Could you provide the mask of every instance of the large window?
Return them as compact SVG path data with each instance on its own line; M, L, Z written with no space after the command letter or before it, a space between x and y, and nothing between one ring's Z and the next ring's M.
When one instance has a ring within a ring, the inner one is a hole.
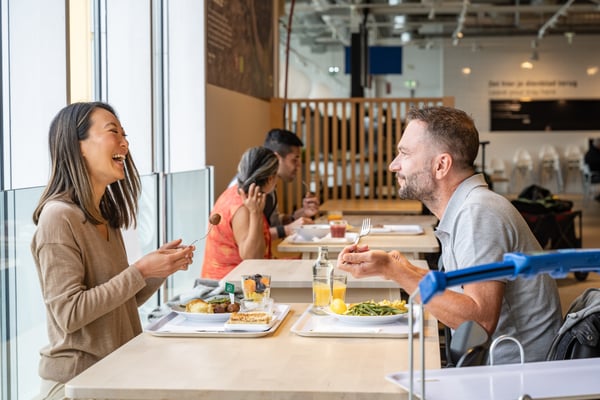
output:
M211 169L205 167L205 110L203 2L195 0L131 0L125 1L87 0L0 0L0 26L2 135L0 139L0 312L0 400L31 399L39 390L38 364L40 348L46 344L45 310L40 292L38 279L29 248L34 228L31 216L49 175L47 139L48 126L55 113L71 101L106 100L114 106L129 136L131 152L143 176L143 187L138 230L125 232L128 257L133 261L172 237L183 237L187 242L200 237L206 229L213 184ZM203 249L200 244L192 268L170 280L169 285L140 309L141 317L180 288L190 288L200 271Z

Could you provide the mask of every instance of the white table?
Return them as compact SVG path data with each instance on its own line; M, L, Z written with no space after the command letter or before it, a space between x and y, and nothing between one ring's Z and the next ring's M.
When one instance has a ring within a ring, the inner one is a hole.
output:
M315 260L245 260L222 279L235 284L240 289L242 275L251 275L257 273L271 275L271 296L278 302L312 302L312 266ZM346 302L359 302L372 299L376 300L391 299L401 299L401 290L396 282L377 277L357 279L348 274L346 297ZM413 264L426 269L428 264L423 260L412 260Z
M530 363L443 369L430 371L426 371L425 377L426 381L425 392L426 398L430 400L444 400L450 398L465 400L494 399L518 399L527 394L533 399L600 399L600 381L597 374L600 369L600 357L589 359L552 361L546 362L534 362ZM407 389L410 383L408 371L389 375L389 379ZM420 383L414 383L415 394L421 395ZM415 371L415 378L420 379L420 371Z
M258 338L158 337L146 332L133 339L67 383L65 388L67 396L73 399L100 399L253 400L291 400L295 399L340 400L407 400L407 393L399 387L385 380L385 375L408 367L408 339L380 338L303 337L290 332L290 328L306 308L308 304L292 304L290 313L277 330L270 336ZM426 369L440 369L439 342L436 319L427 319L425 342L427 350Z
M439 244L431 226L423 226L424 233L419 235L368 235L361 238L360 243L369 245L370 249L378 249L388 251L397 250L403 253L410 258L419 259L423 258L423 253L435 253L439 252ZM280 252L289 252L302 253L302 258L315 258L319 247L325 244L318 242L294 242L292 234L280 242L276 249ZM328 250L334 257L350 243L327 243Z
M338 210L342 211L346 214L367 214L371 215L380 214L421 214L423 209L422 203L417 200L385 199L333 199L323 202L319 208L323 212Z

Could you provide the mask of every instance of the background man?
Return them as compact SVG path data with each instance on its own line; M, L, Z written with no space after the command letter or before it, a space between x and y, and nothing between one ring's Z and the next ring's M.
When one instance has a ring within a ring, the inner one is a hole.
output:
M319 212L319 199L312 193L308 192L303 199L302 207L294 211L292 215L281 214L278 209L277 193L274 190L267 198L264 212L271 225L271 234L273 238L283 238L293 233L294 229L303 224L313 224L312 218L316 216ZM290 131L283 129L273 129L267 133L264 144L264 147L271 149L277 156L279 161L278 177L284 182L292 182L295 178L301 166L301 150L304 144L297 135Z

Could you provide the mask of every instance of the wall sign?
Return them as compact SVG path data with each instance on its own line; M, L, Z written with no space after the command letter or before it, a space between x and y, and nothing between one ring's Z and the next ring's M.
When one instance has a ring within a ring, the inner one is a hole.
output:
M555 100L534 100L530 101L512 100L490 100L490 131L567 131L600 130L600 100L592 99L557 99Z

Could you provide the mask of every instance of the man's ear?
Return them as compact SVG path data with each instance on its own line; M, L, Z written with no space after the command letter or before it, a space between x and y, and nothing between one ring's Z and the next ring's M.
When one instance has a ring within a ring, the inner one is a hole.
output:
M435 174L437 179L441 179L448 174L452 166L453 161L451 155L448 153L442 153L436 156L435 165Z

